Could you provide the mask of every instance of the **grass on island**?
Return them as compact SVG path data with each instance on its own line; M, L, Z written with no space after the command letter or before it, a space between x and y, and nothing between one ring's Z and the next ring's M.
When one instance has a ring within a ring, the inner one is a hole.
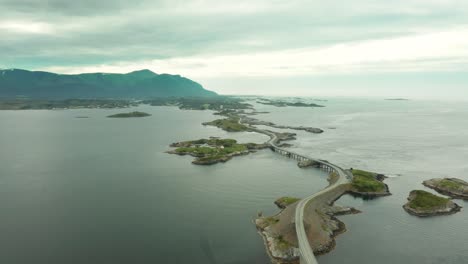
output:
M229 132L237 132L246 131L250 129L248 127L244 125L239 123L239 118L228 118L226 119L219 119L209 122L204 123L204 125L208 125L215 126Z
M408 204L410 208L416 209L420 209L425 210L445 206L449 200L449 199L435 195L426 191L420 190L416 190L415 192L414 190L415 196Z
M228 109L249 109L253 107L250 104L244 103L242 99L224 96L217 96L213 97L186 97L178 98L174 97L166 98L157 98L143 101L144 104L149 104L155 106L177 106L181 109L190 110L209 110L222 111Z
M444 179L439 182L438 187L447 189L452 190L463 190L463 188L464 188L462 184L452 181L448 179Z
M358 192L381 192L385 191L385 184L375 178L376 174L371 172L360 170L353 169L352 172L354 176L353 178L352 185Z
M290 205L300 200L299 198L291 197L282 197L277 200L278 203L283 204L286 206Z
M246 146L242 144L235 144L228 147L220 146L203 146L183 147L177 148L175 151L178 153L191 153L202 156L213 155L224 155L236 152L242 152L247 150Z
M125 113L121 113L112 115L109 115L108 118L124 118L141 117L145 117L150 116L150 114L143 112L134 111L134 112Z
M232 139L201 139L199 140L183 142L179 143L179 147L175 149L175 152L179 154L190 154L194 156L198 157L198 161L204 162L221 159L225 157L230 154L238 152L244 152L248 150L247 144L238 144L236 140Z

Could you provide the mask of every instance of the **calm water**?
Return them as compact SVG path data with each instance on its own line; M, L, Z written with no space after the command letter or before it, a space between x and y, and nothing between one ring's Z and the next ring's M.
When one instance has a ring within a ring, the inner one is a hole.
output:
M81 263L85 264L128 263L268 263L263 244L251 221L258 211L270 214L278 211L272 203L279 196L288 195L301 197L325 187L325 175L319 171L298 169L295 163L266 150L252 155L236 158L225 164L205 167L192 165L190 157L181 157L164 153L171 142L212 136L233 137L242 141L263 142L266 136L250 133L227 133L211 127L203 127L200 123L214 119L210 112L182 111L168 107L139 107L154 116L138 119L106 119L106 115L123 111L115 110L18 111L0 111L0 232L0 263ZM285 125L307 125L325 128L325 134L317 135L299 132L294 148L301 153L330 160L342 166L368 169L392 175L387 181L394 196L371 201L343 197L338 203L357 207L365 213L341 217L348 227L348 232L338 237L336 251L319 259L320 263L468 263L468 214L466 210L451 216L422 219L410 216L401 208L410 190L423 187L419 182L432 177L453 176L468 180L468 108L466 104L433 102L331 99L325 108L280 108L258 105L257 109L272 112L257 117ZM83 115L91 117L87 119L74 118ZM458 200L459 204L467 208L468 204Z
M0 111L1 128L0 133L0 263L12 264L27 263L61 264L66 263L101 264L132 263L268 263L263 243L251 221L259 210L269 214L277 211L272 202L281 195L305 196L324 187L326 175L318 171L298 169L295 163L266 150L255 154L236 158L227 163L208 167L192 165L190 157L181 157L164 153L171 142L212 136L235 137L243 141L264 142L267 137L252 133L229 134L212 127L203 127L200 123L214 119L210 112L186 111L163 107L144 107L139 109L154 114L150 117L138 119L106 119L106 115L123 111L115 110L22 111ZM91 117L87 119L74 118L83 115Z

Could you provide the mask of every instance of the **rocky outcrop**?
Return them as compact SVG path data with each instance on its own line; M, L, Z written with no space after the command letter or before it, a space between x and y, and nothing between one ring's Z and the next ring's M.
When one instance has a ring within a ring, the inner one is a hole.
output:
M273 203L279 207L277 208L284 209L288 206L300 200L299 198L291 197L283 197L279 198Z
M290 129L294 130L305 131L311 133L319 134L324 132L322 129L318 128L311 127L307 127L299 126L300 127L291 126L273 125L269 125L272 127L280 129Z
M349 190L349 194L356 197L361 197L366 200L373 199L378 197L382 197L391 195L388 185L382 182L387 178L385 175L377 173L354 169L350 169L349 172L353 174L352 188Z
M403 207L407 212L415 216L424 217L440 215L446 215L453 214L460 211L461 207L457 204L450 200L443 197L438 196L425 191L419 190L414 190L409 193L408 201Z
M448 196L454 198L458 198L468 200L468 183L460 179L454 178L437 178L424 181L423 184L425 186L435 190L440 193Z
M278 125L272 122L259 120L255 118L244 116L243 115L242 120L243 122L250 125L260 125L267 126L280 129L287 129L305 131L310 133L314 133L319 134L324 132L322 129L318 128L311 127L297 126L292 126Z

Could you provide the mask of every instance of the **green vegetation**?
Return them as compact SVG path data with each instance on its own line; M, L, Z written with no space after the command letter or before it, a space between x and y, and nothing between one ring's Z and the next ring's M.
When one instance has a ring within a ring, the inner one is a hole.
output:
M89 73L72 75L73 74L58 74L47 72L30 71L17 69L0 70L0 97L7 98L15 98L19 96L23 96L34 99L43 99L94 98L118 98L122 99L137 98L141 99L173 96L182 97L194 96L203 97L217 97L216 93L204 89L200 84L179 75L159 74L153 72L149 70L142 70L124 74Z
M283 205L285 207L296 202L300 200L299 198L291 197L282 197L278 199L274 202L277 204Z
M244 125L239 123L239 118L237 117L232 117L230 118L223 119L219 119L209 122L203 123L203 125L206 125L215 126L229 132L235 132L248 131L249 129L248 127Z
M249 104L243 103L240 99L224 96L216 96L214 97L187 97L179 98L175 97L165 98L160 98L148 100L143 101L142 103L147 104L154 106L177 106L181 109L188 110L210 110L226 112L231 112L231 110L244 109L248 109L253 107Z
M265 218L265 220L268 224L269 222L269 225L274 224L279 222L279 219L272 217L269 217Z
M380 181L376 178L377 174L375 173L365 171L361 170L357 170L353 169L352 172L354 177L353 178L352 185L355 190L359 192L367 193L376 192L384 192L386 188L385 189L385 184Z
M313 103L307 104L309 103L297 102L289 102L278 100L262 99L258 101L257 102L257 103L266 105L270 105L278 107L284 107L288 106L293 107L324 107L324 106Z
M457 182L446 179L442 179L438 185L438 187L443 188L445 188L451 190L463 190L464 188L465 187L461 184Z
M117 100L95 99L79 99L57 100L43 100L37 99L37 100L21 98L15 99L4 99L0 100L0 110L19 110L42 109L69 109L92 108L106 108L110 109L117 108L125 108L138 105L136 102L127 100Z
M411 192L412 195L414 195L410 200L408 204L408 206L414 209L423 210L427 210L446 206L446 204L450 201L449 199L434 195L434 194L421 190L416 190Z
M109 115L108 118L130 118L141 117L145 117L150 116L150 114L142 112L134 111L135 112L123 113L116 114L112 115Z
M235 139L223 139L213 138L209 139L202 139L191 141L180 142L171 144L171 147L177 148L169 153L181 155L190 155L197 158L193 163L198 164L205 164L207 165L219 162L224 162L228 160L233 156L246 154L250 152L251 150L265 148L266 146L262 144L249 143L245 144L239 144Z
M202 147L198 146L190 147L181 147L176 149L175 152L179 154L193 154L194 156L201 157L209 158L209 156L220 156L230 154L236 152L242 152L247 150L246 146L242 144L234 144L234 145L227 147L212 146Z
M277 249L284 251L290 249L292 245L287 241L286 241L282 235L278 235L276 238L276 245Z

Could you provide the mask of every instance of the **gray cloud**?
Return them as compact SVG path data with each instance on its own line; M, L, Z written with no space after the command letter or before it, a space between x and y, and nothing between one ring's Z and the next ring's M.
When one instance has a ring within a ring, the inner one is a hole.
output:
M153 1L137 0L133 1L111 0L96 1L38 0L0 0L2 15L0 19L0 54L2 67L41 67L108 63L180 57L196 55L232 54L319 46L371 39L379 39L412 34L417 31L429 29L443 29L466 22L466 5L456 0L442 6L439 1L396 1L390 6L375 5L375 1L361 0L345 3L338 1L323 3L307 1L236 1L205 1L201 0L179 1ZM24 32L6 27L16 23L24 27L39 23L39 30L44 27L44 32Z

